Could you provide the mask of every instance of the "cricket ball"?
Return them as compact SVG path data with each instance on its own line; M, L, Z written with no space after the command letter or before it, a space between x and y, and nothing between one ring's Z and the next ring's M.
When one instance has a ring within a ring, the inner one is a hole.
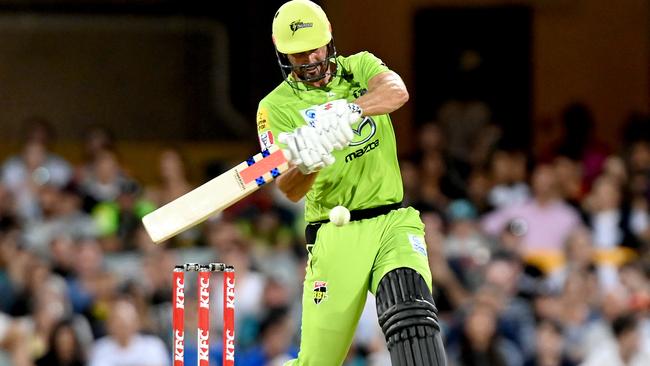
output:
M346 207L342 206L336 206L330 211L329 216L330 222L337 226L342 226L349 223L350 219L350 211Z

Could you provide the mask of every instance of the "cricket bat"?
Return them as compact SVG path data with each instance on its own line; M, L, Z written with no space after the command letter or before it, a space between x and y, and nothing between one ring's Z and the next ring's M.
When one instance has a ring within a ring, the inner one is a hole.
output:
M213 215L224 210L235 203L254 192L263 185L273 180L289 168L287 160L279 147L272 145L269 149L257 154L224 173L191 191L144 216L142 221L149 236L156 243L162 242L204 221Z

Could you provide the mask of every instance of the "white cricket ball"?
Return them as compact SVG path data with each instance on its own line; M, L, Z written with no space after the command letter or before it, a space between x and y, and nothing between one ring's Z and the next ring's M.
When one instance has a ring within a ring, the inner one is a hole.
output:
M349 223L350 219L350 211L346 207L342 206L336 206L330 211L329 216L330 222L337 226L342 226Z

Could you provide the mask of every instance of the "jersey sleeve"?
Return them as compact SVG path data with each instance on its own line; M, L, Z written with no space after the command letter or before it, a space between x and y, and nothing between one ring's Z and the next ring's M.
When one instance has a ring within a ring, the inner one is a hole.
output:
M355 55L357 57L354 57L356 65L353 66L354 70L354 73L358 75L360 79L365 81L366 83L375 76L379 74L390 70L382 60L373 54L369 52L365 51L366 52L361 52Z
M289 118L285 116L274 106L264 101L259 103L256 117L256 121L259 144L262 150L268 149L272 145L278 145L281 147L285 147L277 141L277 137L280 133L294 131L295 127Z

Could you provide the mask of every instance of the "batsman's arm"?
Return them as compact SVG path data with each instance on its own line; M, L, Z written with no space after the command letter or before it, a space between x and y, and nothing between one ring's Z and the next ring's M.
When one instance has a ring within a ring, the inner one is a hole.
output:
M317 172L305 175L296 167L294 166L276 179L276 183L281 192L283 192L288 199L294 202L296 202L303 198L310 189L319 173Z
M390 113L396 110L405 104L409 99L409 94L403 81L399 75L392 71L386 71L372 77L368 83L368 92L354 101L361 107L365 116L372 116Z

